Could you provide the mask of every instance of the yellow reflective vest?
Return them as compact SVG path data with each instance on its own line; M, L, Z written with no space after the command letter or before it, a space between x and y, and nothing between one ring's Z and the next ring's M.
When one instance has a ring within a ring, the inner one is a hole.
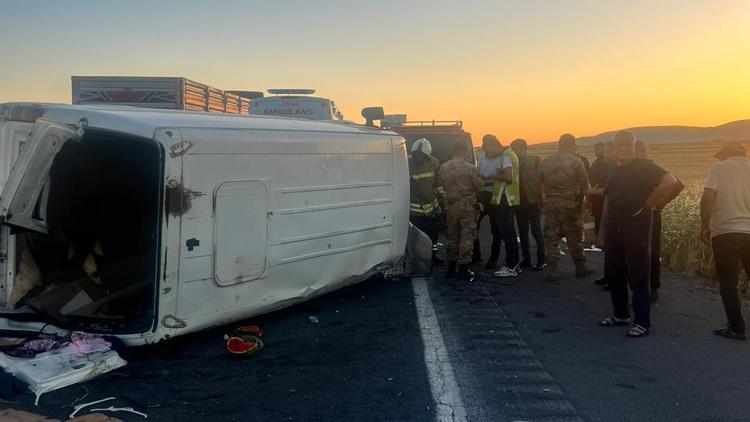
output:
M512 163L512 182L502 181L503 182L498 181L493 186L491 202L496 205L499 205L502 198L502 194L505 193L509 206L516 206L520 205L520 170L518 157L512 149L513 148L507 147L503 152L501 156L501 172L503 171L502 167L502 163L506 158L510 158Z

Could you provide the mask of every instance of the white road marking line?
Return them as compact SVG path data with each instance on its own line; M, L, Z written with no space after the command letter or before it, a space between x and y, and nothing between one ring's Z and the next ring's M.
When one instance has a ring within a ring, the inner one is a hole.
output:
M412 284L415 298L415 302L424 348L425 362L427 367L432 396L437 405L436 414L437 420L441 422L446 421L456 422L461 421L467 421L467 414L460 393L452 365L451 365L425 279L421 277L413 277Z

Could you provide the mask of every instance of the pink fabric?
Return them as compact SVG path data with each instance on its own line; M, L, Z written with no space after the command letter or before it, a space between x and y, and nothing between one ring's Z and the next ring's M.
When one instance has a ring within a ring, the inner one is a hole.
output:
M70 347L79 354L88 354L110 350L111 346L111 343L98 336L81 332L74 332L71 337Z
M27 350L31 350L35 352L43 352L59 348L61 344L55 340L51 339L35 339L27 341L23 344L22 348Z

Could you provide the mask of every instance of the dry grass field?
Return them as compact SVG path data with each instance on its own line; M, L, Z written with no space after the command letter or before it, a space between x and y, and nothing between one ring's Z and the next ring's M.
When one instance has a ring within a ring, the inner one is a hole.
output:
M686 188L663 212L663 241L662 248L663 262L674 270L711 279L713 275L713 265L710 247L699 241L698 237L700 224L699 205L703 182L710 168L716 160L713 156L720 146L717 142L698 143L664 144L650 145L649 158L677 176L686 184ZM530 153L544 157L556 152L556 145L530 146ZM593 147L584 145L579 151L590 159L594 160ZM750 287L745 280L743 288L747 293ZM750 151L750 141L743 143Z
M678 143L649 145L649 158L653 160L658 164L671 172L684 181L688 182L698 180L702 182L711 166L716 160L713 156L719 148L719 144L711 142L703 143ZM552 154L557 150L557 146L553 144L531 145L529 149L531 154L539 155L545 157ZM595 158L592 146L581 146L578 151L588 157L591 162ZM750 151L750 140L744 143Z

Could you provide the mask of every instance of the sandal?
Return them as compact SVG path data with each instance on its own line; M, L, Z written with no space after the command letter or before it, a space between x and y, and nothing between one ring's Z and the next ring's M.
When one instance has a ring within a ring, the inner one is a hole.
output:
M631 321L630 318L627 318L623 319L612 316L606 318L599 323L600 326L608 327L619 326L629 325Z
M714 334L723 337L731 339L743 341L748 340L745 334L735 332L729 328L722 328L714 331Z
M636 324L631 327L627 334L628 337L644 337L648 335L650 330L640 325Z

